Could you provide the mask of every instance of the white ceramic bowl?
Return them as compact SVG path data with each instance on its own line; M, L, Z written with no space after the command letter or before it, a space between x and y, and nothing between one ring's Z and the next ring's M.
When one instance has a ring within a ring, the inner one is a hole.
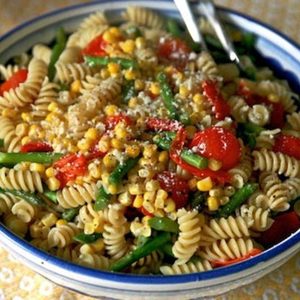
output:
M4 227L0 225L0 240L3 246L11 253L18 257L24 264L56 283L82 293L94 296L103 296L124 299L187 299L217 295L252 282L260 278L283 264L300 249L300 230L279 244L250 259L237 264L207 272L173 276L147 276L111 273L83 267L61 260L35 248L9 231ZM141 5L159 10L164 14L175 17L179 17L172 1L140 1L104 0L104 1L74 6L56 11L39 17L20 26L0 38L0 63L4 63L13 56L29 49L37 42L49 43L53 38L56 30L61 25L68 31L74 30L82 18L98 10L108 11L110 21L117 21L121 10L125 9L128 4ZM288 38L271 28L244 15L225 9L219 9L220 16L227 22L235 24L245 30L253 32L258 36L257 49L266 59L276 72L277 76L288 79L293 89L299 93L300 81L300 48Z

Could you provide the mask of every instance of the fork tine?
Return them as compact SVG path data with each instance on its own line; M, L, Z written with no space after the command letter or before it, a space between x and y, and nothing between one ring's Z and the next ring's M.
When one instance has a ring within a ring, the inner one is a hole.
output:
M236 62L241 67L241 63L239 58L230 39L225 31L224 31L217 14L213 2L210 0L200 0L198 6L200 10L210 23L214 29L218 38L220 41L223 47L228 54L229 57L231 61Z

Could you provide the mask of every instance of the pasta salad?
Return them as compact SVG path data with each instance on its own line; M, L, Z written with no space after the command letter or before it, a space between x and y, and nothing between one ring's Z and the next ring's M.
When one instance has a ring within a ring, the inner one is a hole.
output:
M300 114L297 110L298 96L291 91L287 82L275 77L272 71L263 65L260 57L255 51L255 37L249 33L242 33L234 28L228 29L245 66L241 71L236 65L229 62L208 22L201 18L199 24L209 47L209 52L201 50L200 45L195 44L176 20L165 18L153 11L142 7L129 7L122 15L124 22L118 26L111 25L103 12L96 12L83 20L75 32L68 34L61 28L57 31L55 41L50 45L37 43L30 51L12 59L0 68L2 82L0 87L0 211L2 222L11 230L37 247L61 258L84 266L117 272L171 275L206 271L242 261L258 254L281 241L300 228Z

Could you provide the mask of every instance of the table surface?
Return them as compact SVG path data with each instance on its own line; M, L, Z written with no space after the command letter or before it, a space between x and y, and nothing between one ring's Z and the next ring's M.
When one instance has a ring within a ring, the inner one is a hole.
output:
M0 299L25 300L47 299L72 300L92 300L93 298L77 294L55 285L41 276L22 265L13 257L0 247ZM240 288L220 297L210 298L215 300L254 299L272 300L281 299L300 299L300 252L280 268L256 282L250 285ZM300 43L300 32L299 28L300 24L300 0L214 0L217 4L243 12L272 25ZM66 0L62 1L56 0L41 1L27 0L16 0L12 1L0 0L0 34L4 33L20 23L44 13L61 7L78 3L89 2L86 0Z

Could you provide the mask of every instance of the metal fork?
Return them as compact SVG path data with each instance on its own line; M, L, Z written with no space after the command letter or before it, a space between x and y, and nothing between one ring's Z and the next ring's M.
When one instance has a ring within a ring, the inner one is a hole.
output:
M230 60L238 65L242 68L241 62L228 35L226 33L220 21L216 12L215 6L211 0L200 0L196 1L192 1L197 3L197 6L202 13L207 19L212 26L215 31L218 38L224 49L227 53ZM192 11L188 0L174 0L177 7L194 42L200 43L204 51L208 51L208 49L204 39L197 25L194 15Z

